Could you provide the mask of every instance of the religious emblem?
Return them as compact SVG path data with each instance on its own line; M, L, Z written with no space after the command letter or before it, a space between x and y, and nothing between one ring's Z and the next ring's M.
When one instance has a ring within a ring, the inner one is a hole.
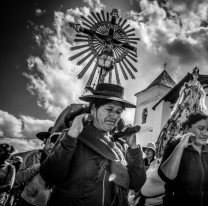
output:
M98 83L104 82L107 75L109 75L108 82L111 83L112 81L112 72L115 68L116 83L120 86L119 67L123 75L126 80L129 78L127 74L129 74L132 79L135 79L133 72L137 72L137 70L131 61L137 62L137 48L131 45L136 43L141 39L137 38L134 38L135 34L135 28L129 29L130 24L126 25L127 21L126 19L119 18L118 11L117 9L113 9L111 13L105 14L103 10L101 11L101 15L97 12L96 14L92 12L86 17L81 15L82 22L82 26L69 21L69 26L76 30L77 33L74 41L82 44L70 48L71 51L78 50L85 48L84 50L70 57L69 60L73 60L83 55L85 55L82 59L77 62L77 65L81 65L88 60L88 61L82 70L78 75L78 78L81 79L87 71L94 61L95 64L88 81L86 87L89 87ZM97 71L97 78L96 76Z

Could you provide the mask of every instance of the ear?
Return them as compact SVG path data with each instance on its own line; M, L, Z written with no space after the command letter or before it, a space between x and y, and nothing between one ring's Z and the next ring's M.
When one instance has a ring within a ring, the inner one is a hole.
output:
M189 127L190 126L186 125L184 131L184 133L188 133L189 131Z
M91 108L91 114L94 115L95 115L96 110L95 105L94 103Z
M46 144L47 140L45 137L43 140L43 144Z

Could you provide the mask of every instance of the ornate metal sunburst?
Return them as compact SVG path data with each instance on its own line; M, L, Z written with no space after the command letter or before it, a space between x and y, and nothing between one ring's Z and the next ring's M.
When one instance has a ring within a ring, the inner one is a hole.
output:
M133 80L135 77L132 71L137 72L137 70L130 60L137 62L137 49L131 44L136 44L140 39L135 37L134 28L130 29L130 25L128 23L126 26L127 20L125 19L119 18L118 11L117 9L113 9L111 13L105 14L103 10L101 11L102 19L99 13L92 13L87 17L81 16L82 22L82 26L69 21L69 26L77 31L76 37L73 41L84 43L83 45L74 46L69 49L73 51L85 48L84 50L70 57L69 60L73 60L87 53L89 53L76 63L80 65L91 57L91 58L82 70L78 75L79 80L83 76L89 68L91 64L95 61L95 65L86 86L87 87L91 86L95 76L97 70L98 74L97 82L104 82L106 75L109 74L108 82L111 83L112 81L112 70L115 69L115 73L117 84L121 85L118 69L120 68L125 79L128 80L127 72Z

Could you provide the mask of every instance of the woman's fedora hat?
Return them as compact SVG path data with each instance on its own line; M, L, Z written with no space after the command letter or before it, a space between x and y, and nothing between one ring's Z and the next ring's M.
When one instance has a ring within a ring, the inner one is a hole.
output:
M156 151L156 146L154 142L151 142L147 143L147 146L142 147L143 152L145 152L145 149L150 148L148 149L152 149L155 153Z
M40 132L36 134L36 137L42 141L44 141L44 139L48 139L50 137L51 133L53 127L50 127L47 132Z
M96 99L106 99L119 102L123 104L125 108L135 108L137 107L133 104L123 99L124 93L124 89L122 86L113 84L105 83L98 83L95 90L91 87L85 87L94 95L87 95L79 97L79 99L88 102L90 102Z

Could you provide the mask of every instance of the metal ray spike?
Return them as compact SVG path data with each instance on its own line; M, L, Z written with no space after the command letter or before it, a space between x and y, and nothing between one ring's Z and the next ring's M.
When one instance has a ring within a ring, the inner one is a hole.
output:
M124 59L135 72L139 72L138 71L126 57Z
M96 15L92 12L91 13L97 22L99 22L99 21Z
M90 87L94 78L96 70L97 70L98 62L100 60L97 60L94 67L89 79L85 87L86 89L86 87Z
M133 44L138 44L138 42L132 41L128 41Z
M125 79L128 80L128 77L122 65L121 66L121 62L119 62L119 66L120 66L122 72Z
M85 61L92 55L93 55L93 52L91 52L83 58L79 61L78 60L77 65L80 65Z
M91 48L87 48L89 49L83 50L83 51L76 54L70 57L69 56L69 60L73 61L75 59L82 55L91 50Z
M116 53L116 58L119 58L120 56L120 55L117 49L114 49L115 55Z
M129 38L129 40L135 40L140 41L140 38Z
M74 39L75 42L87 42L89 40L85 39Z
M96 24L95 20L89 15L88 14L88 18L95 24Z
M118 24L119 26L122 20L122 18L120 18L118 22Z
M121 85L118 71L117 65L115 63L115 72L116 80L118 85Z
M88 45L90 44L85 44L87 45L74 46L69 49L72 51L86 47L90 46Z
M79 37L88 38L88 36L86 35L81 34L77 34L74 36Z
M116 48L117 53L118 51L119 56L122 55L122 50L120 48Z
M128 54L126 55L135 62L138 62L137 59L134 58Z
M133 36L135 36L135 33L131 34L127 34L128 37Z
M97 11L96 14L98 18L100 21L101 23L102 20L99 13Z
M137 58L138 57L137 54L133 53L129 50L128 53L129 54Z
M93 22L89 21L85 16L81 15L81 18L85 21L91 25L93 25Z
M84 75L92 63L96 57L94 55L91 59L83 69L78 75L78 79L81 79Z
M103 10L101 10L102 18L103 16L103 21L107 21L105 19L105 15Z
M133 28L124 32L129 33L135 31L135 28Z
M111 85L112 79L112 70L110 70L109 73L109 78L108 83L110 83Z
M135 79L135 77L132 72L123 60L122 62L124 66L128 72L132 79Z
M83 25L87 27L91 28L91 25L88 24L84 22L82 22Z
M123 27L124 25L127 21L127 19L126 19L122 22L121 27Z
M130 27L130 24L129 24L124 28L122 29L125 30Z
M109 21L109 12L107 12L107 21Z

